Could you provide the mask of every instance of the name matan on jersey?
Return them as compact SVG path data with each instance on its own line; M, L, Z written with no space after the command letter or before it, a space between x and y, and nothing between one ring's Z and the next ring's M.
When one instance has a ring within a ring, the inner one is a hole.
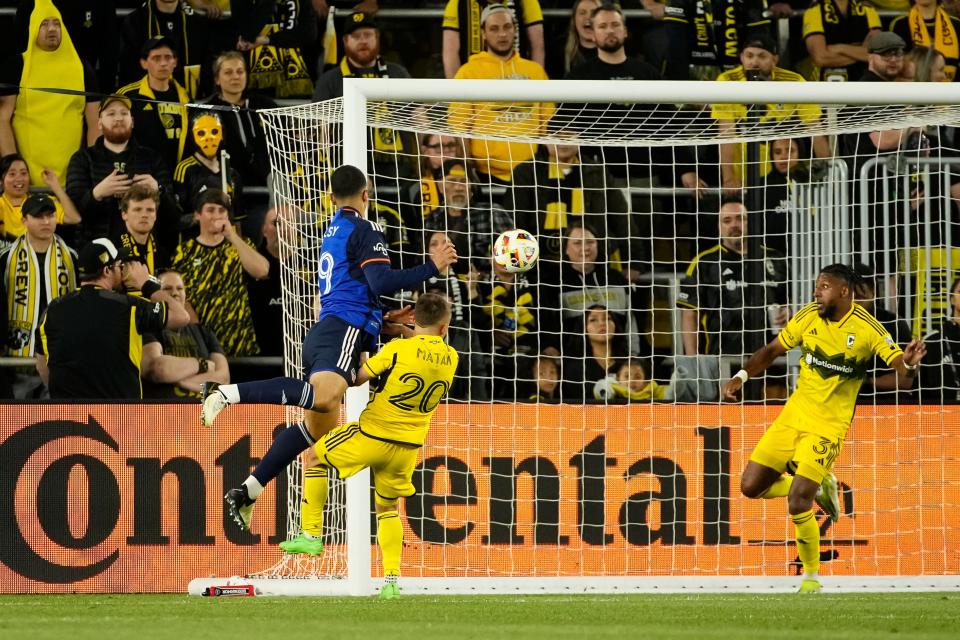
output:
M449 353L433 353L432 352L419 348L417 350L417 357L425 362L438 365L449 365L452 363L452 359Z

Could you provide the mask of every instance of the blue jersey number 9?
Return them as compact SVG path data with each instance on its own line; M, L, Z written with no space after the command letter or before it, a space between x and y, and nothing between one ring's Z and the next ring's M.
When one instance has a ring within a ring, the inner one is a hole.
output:
M333 256L328 252L323 252L320 257L318 269L318 274L320 285L320 296L325 295L329 293L332 285L332 279L335 261Z

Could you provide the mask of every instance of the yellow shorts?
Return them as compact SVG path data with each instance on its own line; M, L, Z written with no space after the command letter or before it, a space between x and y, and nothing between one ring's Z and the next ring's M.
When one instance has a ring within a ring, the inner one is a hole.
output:
M828 436L798 429L778 419L765 431L749 458L753 461L781 472L788 471L807 478L819 484L830 472L843 444L843 438L835 436Z
M331 431L313 447L321 463L337 470L339 477L348 478L365 468L370 468L373 474L376 501L388 506L399 498L414 495L415 489L411 479L417 463L419 447L382 441L366 435L360 429L359 423L351 422Z

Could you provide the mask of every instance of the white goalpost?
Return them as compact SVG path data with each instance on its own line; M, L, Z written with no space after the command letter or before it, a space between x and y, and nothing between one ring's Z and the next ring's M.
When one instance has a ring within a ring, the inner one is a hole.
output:
M401 507L405 533L401 585L404 594L751 592L791 591L797 587L797 558L784 500L749 500L739 495L738 477L754 445L796 383L799 350L776 364L739 405L720 402L719 385L808 301L819 269L833 262L868 265L873 309L887 308L890 326L937 342L937 362L926 362L914 389L899 390L870 362L850 363L869 372L854 421L836 465L845 512L837 524L821 516L823 583L827 591L960 590L960 398L950 356L951 286L960 276L960 252L952 246L960 219L960 87L949 84L345 79L342 99L264 111L281 247L287 375L302 376L299 346L316 317L316 255L331 212L329 174L342 163L356 166L371 176L371 214L384 227L394 268L421 263L432 239L446 236L458 244L459 266L426 286L445 292L456 309L450 339L461 353L460 385L437 411L415 480L418 492ZM344 482L331 477L322 559L281 556L274 567L251 566L249 576L229 578L268 595L370 595L380 589L379 556L372 524L371 477L367 471ZM489 264L489 245L499 232L522 226L539 238L542 259L530 273L508 278ZM298 462L289 469L286 536L298 533L301 470ZM366 386L348 391L344 418L356 420L369 397ZM746 216L725 226L720 206L729 199L742 202ZM225 580L194 579L190 594Z

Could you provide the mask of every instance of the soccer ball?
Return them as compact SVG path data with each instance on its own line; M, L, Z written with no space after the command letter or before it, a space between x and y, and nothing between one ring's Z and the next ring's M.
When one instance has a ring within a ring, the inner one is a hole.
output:
M502 232L493 245L493 259L508 272L513 273L525 272L533 268L539 258L539 243L534 235L522 229L515 229Z

